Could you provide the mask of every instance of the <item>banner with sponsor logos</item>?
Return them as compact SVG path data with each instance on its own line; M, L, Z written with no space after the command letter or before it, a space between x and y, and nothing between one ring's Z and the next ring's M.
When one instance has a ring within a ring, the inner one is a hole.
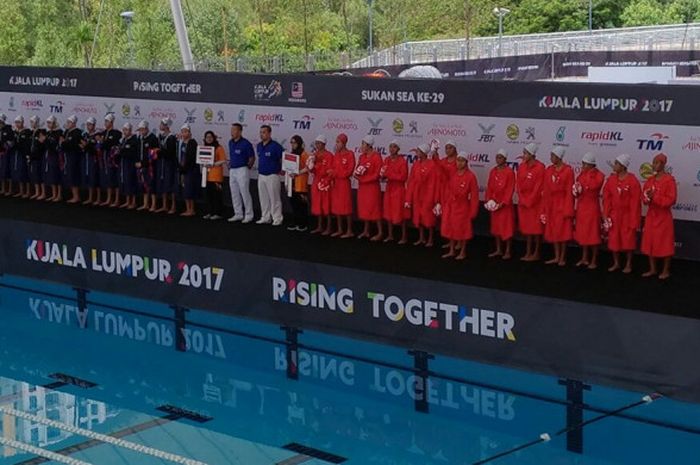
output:
M118 124L148 120L155 129L160 118L172 118L176 129L184 123L190 124L197 139L210 129L224 140L228 139L231 122L244 124L244 135L256 143L260 124L272 125L274 138L286 146L292 135L300 134L308 143L320 132L332 141L340 131L349 135L349 147L358 154L361 139L368 134L375 138L377 151L386 155L390 141L396 139L411 163L415 158L411 150L422 142L437 139L443 144L452 139L461 151L467 151L470 167L476 172L482 193L497 149L506 148L511 166L516 168L522 148L531 141L540 145L540 158L547 162L550 148L558 145L566 148L566 159L578 172L583 154L590 151L597 156L599 167L606 173L617 154L629 153L632 158L631 171L643 179L651 175L651 158L661 150L669 155L669 167L678 181L678 201L673 210L676 220L695 222L700 221L700 115L694 102L700 94L699 86L623 85L544 82L463 82L452 80L399 80L307 75L259 75L224 73L154 72L130 70L0 67L0 111L8 114L10 121L15 115L65 118L76 113L82 125L89 115L101 119L104 114L114 112ZM678 223L678 254L683 257L700 259L700 243L693 239L700 230L700 225Z
M64 283L77 287L160 301L168 304L201 309L360 338L560 376L602 382L639 390L660 389L671 395L686 398L699 394L693 355L700 347L697 335L700 321L454 284L445 283L292 260L178 244L9 220L0 220L0 272Z

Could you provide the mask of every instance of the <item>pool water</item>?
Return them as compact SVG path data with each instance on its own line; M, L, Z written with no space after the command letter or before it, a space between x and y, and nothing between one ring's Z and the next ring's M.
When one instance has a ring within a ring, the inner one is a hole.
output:
M440 356L411 353L405 349L352 340L312 331L296 332L288 328L92 291L86 293L72 288L5 275L0 280L0 464L209 464L417 464L695 464L700 463L700 406L663 398L646 403L640 399L653 392L635 393ZM542 433L549 433L551 441L537 441Z

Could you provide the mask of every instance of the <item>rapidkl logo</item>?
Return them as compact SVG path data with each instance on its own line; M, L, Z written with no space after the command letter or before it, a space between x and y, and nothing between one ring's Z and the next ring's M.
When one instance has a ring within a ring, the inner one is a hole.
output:
M338 310L346 314L350 314L354 313L353 291L347 288L341 288L325 284L313 283L291 279L287 280L280 277L272 277L272 297L274 301L291 304L306 308L323 309L334 311Z

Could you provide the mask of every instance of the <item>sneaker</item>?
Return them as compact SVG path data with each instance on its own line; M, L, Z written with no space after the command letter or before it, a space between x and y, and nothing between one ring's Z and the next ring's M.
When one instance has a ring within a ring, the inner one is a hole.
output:
M211 216L210 214L207 214L203 216L203 219L208 220L212 217Z
M244 224L247 224L253 222L253 217L249 217L242 220L243 225Z
M308 227L304 226L300 226L295 229L300 232L304 232L308 230Z
M299 228L298 227L294 225L291 225L286 228L289 231L297 231Z
M272 223L273 226L281 226L283 224L283 220L277 220Z
M255 223L260 225L263 224L267 224L271 223L271 220L269 219L261 218Z
M215 221L215 220L219 220L223 218L222 216L217 215L213 215L208 219Z
M231 223L239 221L241 221L243 218L239 216L234 216L230 218L227 221Z

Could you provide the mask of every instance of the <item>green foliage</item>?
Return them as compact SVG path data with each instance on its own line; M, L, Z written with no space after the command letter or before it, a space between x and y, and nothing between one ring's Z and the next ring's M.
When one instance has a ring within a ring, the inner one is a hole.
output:
M179 68L181 60L168 0L22 0L5 10L0 38L0 64L33 65L162 68ZM308 56L315 57L317 66L338 67L341 51L356 59L369 45L368 0L181 0L195 60L203 67L214 69L232 69L237 57L247 57L252 69L270 69L270 57L279 56L280 69L302 69ZM505 34L537 33L587 29L588 25L588 0L373 0L372 10L374 47L380 49L413 40L472 37L497 34L498 22L492 11L495 6L508 8L512 11L504 20ZM593 0L593 25L595 29L628 26L700 21L700 0ZM127 9L135 12L131 27L132 43L128 39L126 22L118 15Z

